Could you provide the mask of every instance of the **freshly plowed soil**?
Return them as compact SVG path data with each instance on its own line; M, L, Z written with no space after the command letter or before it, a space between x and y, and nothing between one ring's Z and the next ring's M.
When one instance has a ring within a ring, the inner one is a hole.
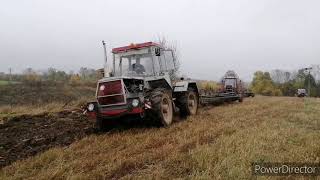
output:
M36 155L38 153L57 146L66 146L77 140L78 140L94 132L93 125L81 112L71 111L64 111L64 112L36 115L24 115L12 118L5 123L0 125L0 168L10 164L15 161Z

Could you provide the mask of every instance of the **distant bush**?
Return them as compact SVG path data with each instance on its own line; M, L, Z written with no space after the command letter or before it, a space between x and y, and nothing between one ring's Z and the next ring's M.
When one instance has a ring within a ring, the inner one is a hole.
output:
M199 82L199 84L201 89L208 91L217 91L219 88L219 86L216 82L212 81L203 81L205 80Z

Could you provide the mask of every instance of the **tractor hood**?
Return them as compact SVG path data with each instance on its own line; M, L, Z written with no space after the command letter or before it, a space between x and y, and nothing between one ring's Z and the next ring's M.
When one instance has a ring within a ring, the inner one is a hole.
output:
M133 79L140 80L144 80L144 78L142 77L133 77L125 76L122 76L118 77L106 77L99 80L98 79L98 83L112 81L124 79L130 79L135 80Z

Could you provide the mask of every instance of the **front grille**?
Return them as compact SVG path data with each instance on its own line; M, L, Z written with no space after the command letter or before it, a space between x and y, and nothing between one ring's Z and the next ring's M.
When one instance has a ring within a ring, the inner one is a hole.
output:
M234 88L230 85L226 85L226 92L233 92L234 90Z
M97 98L100 105L117 105L124 104L125 102L125 97L123 88L123 84L121 80L114 80L116 81L112 81L99 83L97 93Z

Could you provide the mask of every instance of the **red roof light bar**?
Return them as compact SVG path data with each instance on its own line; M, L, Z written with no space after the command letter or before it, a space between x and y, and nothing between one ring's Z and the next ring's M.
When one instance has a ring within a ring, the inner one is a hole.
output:
M115 48L112 49L112 53L118 53L125 52L129 50L138 49L146 48L147 47L156 46L160 47L160 45L156 43L152 42L144 42L146 43L132 44L128 46L121 47Z

